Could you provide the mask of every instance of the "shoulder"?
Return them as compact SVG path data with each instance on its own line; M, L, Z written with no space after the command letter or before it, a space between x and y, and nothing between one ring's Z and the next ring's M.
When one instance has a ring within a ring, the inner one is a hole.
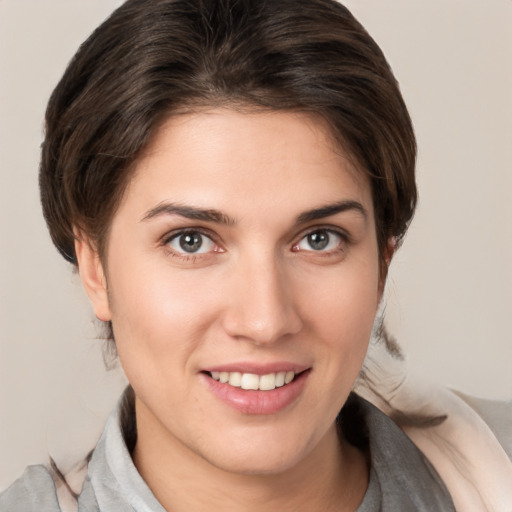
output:
M476 399L453 391L441 385L413 376L407 370L406 359L387 347L388 339L384 336L371 342L363 370L355 391L371 402L387 415L391 417L426 457L435 469L451 495L457 510L512 510L512 462L510 458L512 443L512 404Z
M512 401L499 401L474 397L460 392L455 393L474 410L485 422L501 444L508 457L512 460Z
M38 512L42 511L49 512L61 512L57 497L57 492L53 478L48 468L42 465L28 466L23 475L4 491L0 495L0 510L8 512Z
M443 481L425 456L400 428L396 425L394 421L372 404L356 394L352 394L344 407L338 420L341 429L348 441L362 448L365 443L370 465L370 486L358 511L374 510L377 504L379 510L385 511L404 510L427 511L441 511L446 512L455 510L451 497Z

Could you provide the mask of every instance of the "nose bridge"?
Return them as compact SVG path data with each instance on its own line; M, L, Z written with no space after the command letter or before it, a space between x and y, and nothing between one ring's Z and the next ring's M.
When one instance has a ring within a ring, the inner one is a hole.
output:
M278 257L271 250L264 253L254 254L244 258L240 258L232 276L234 284L229 310L226 314L226 329L230 335L247 339L257 344L272 343L287 334L293 334L299 331L301 327L301 320L293 300L286 273Z

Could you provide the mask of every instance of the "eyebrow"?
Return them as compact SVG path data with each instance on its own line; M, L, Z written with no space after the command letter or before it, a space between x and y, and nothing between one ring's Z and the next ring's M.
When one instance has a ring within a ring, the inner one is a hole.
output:
M304 212L297 217L297 223L300 224L317 220L348 211L355 211L361 214L364 219L368 220L368 212L360 202L353 200L344 200L323 206Z
M147 211L141 221L147 221L156 217L164 215L176 215L193 220L198 220L231 226L236 224L236 220L228 216L219 210L189 206L173 203L163 202ZM362 204L354 200L345 200L326 205L301 213L296 219L296 223L301 224L321 219L348 211L355 211L361 214L365 220L368 218L368 213Z
M234 225L236 221L220 211L213 209L206 209L197 207L181 205L174 203L164 202L147 211L142 220L143 222L162 215L178 215L189 219L210 222L227 225Z

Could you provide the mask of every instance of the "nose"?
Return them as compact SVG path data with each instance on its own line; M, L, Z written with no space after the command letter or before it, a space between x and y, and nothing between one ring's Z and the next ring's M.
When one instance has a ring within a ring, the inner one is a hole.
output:
M232 337L247 340L257 345L271 344L288 335L296 334L302 327L302 321L290 285L284 271L280 266L273 255L260 256L238 264L231 274L230 279L232 283L229 304L223 317L224 330Z

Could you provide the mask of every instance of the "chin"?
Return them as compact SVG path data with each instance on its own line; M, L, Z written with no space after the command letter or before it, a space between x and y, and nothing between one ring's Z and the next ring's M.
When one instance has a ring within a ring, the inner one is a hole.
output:
M289 457L282 453L277 456L265 450L259 450L259 454L245 454L242 456L237 454L229 455L225 454L221 457L206 458L206 461L221 470L226 472L240 475L255 476L267 476L280 474L284 473L297 465L301 458L298 453L289 454Z
M269 432L266 428L262 431L248 436L241 436L237 439L230 439L218 444L210 444L208 449L201 455L205 460L217 468L227 472L243 475L259 475L263 476L283 473L298 465L309 453L314 443L313 439L305 439L302 432L297 435L283 433ZM212 451L211 446L221 446L221 448Z

